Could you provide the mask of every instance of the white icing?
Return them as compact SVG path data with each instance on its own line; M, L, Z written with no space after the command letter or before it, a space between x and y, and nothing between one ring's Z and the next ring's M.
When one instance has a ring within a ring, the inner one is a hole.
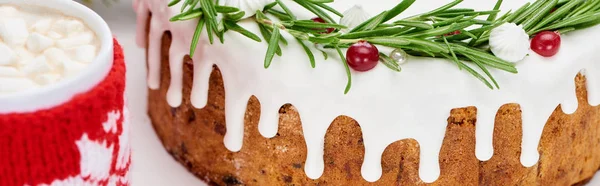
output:
M514 23L506 23L493 29L490 34L489 42L492 52L498 57L507 61L512 62L517 62L523 60L529 52L530 47L529 36L522 27L523 26L518 26Z
M517 64L519 74L513 74L495 69L489 69L501 86L500 90L491 90L465 71L461 71L450 61L439 59L411 57L411 63L404 64L402 73L393 72L381 64L368 72L353 72L353 88L347 95L343 94L346 79L345 72L335 52L329 51L330 60L326 61L317 56L317 68L311 68L305 53L298 43L292 42L282 49L284 56L275 57L270 69L264 69L263 62L267 44L254 42L236 33L227 31L225 44L208 44L206 34L202 36L194 58L194 73L191 100L194 107L201 108L207 104L208 83L213 64L220 68L223 78L226 95L225 106L227 133L224 140L225 147L236 152L242 147L244 131L244 115L249 97L255 95L261 102L260 134L271 138L277 130L277 112L279 107L287 102L293 104L300 114L307 147L305 171L309 178L318 179L324 171L323 159L324 137L331 122L339 115L349 116L357 120L362 130L365 148L365 155L361 173L364 179L371 182L378 180L381 175L381 155L388 145L399 140L412 138L420 142L420 178L426 182L434 182L440 174L438 157L451 109L475 105L478 109L476 131L476 156L482 160L488 160L493 154L492 137L495 113L503 105L509 103L520 103L523 116L523 131L521 162L526 166L534 165L539 159L537 148L546 120L560 103L567 114L577 109L574 78L582 69L586 72L589 104L598 105L600 101L600 66L597 62L600 44L588 41L600 39L600 26L563 35L561 51L551 59L532 54ZM161 37L166 30L173 34L173 42L170 49L171 61L171 74L172 80L167 97L171 106L177 107L181 102L181 80L174 80L182 77L181 56L188 51L197 21L171 23L167 19L179 13L180 6L167 7L168 0L134 0L134 6L138 14L138 45L149 44L148 52L149 62L148 84L153 90L160 87L160 69ZM443 4L447 1L418 1L402 15L414 15L432 9L430 4ZM396 5L396 0L380 0L375 3L362 3L367 12L380 12ZM495 2L465 0L463 6L479 9L489 9ZM362 2L358 0L348 0L341 3L332 3L335 9L348 9L350 5ZM238 24L255 33L259 33L256 24L250 19ZM524 4L519 0L506 0L502 9L517 8ZM146 17L152 11L149 42L145 38ZM285 1L296 12L306 12L291 2ZM288 33L282 33L290 41L294 40ZM310 18L310 14L298 14L299 17Z
M270 4L271 3L276 1L274 0L222 0L222 5L239 8L240 10L245 12L243 18L247 18L252 16L256 14L256 11L260 10L262 11L266 5Z
M24 91L23 87L32 88L36 88L53 84L67 77L75 76L83 70L96 56L96 47L100 45L97 40L96 35L79 20L50 9L44 9L40 7L19 7L12 5L1 5L5 10L0 12L5 14L0 21L0 66L11 67L26 74L32 81L38 85L34 86L25 86L9 85L12 87L21 87L18 89L3 89L0 94L13 94L17 91ZM72 56L66 55L64 50L69 50ZM5 81L2 83L7 83L12 82L17 83L20 81ZM57 36L50 34L55 32ZM0 84L3 86L10 86L5 84ZM18 61L17 65L14 64Z
M372 17L364 10L362 6L358 5L356 5L351 8L343 12L343 16L340 20L340 24L347 26L348 28L344 29L344 31L352 30L355 27L368 20L368 19Z
M17 113L30 112L55 106L70 100L75 95L87 91L98 84L108 73L113 63L113 37L105 21L92 10L74 1L66 0L0 0L0 20L3 20L2 25L0 42L11 48L16 56L10 64L0 64L0 92L0 113ZM53 59L50 51L59 52L70 51L72 47L76 47L79 45L67 46L63 49L53 45L48 47L47 38L40 37L36 38L29 38L37 34L50 38L55 41L65 37L75 37L85 33L91 33L95 34L93 43L88 43L97 47L97 52L86 68L73 72L78 67L82 64L68 64L74 60L63 60L68 58L61 58ZM60 20L70 20L69 26L71 34L61 35L50 30L54 22ZM23 32L27 32L27 37L22 37L22 33L16 33L9 25L17 25L21 31L23 22L26 26ZM76 32L79 27L71 21L76 21L86 26L83 32ZM4 24L11 21L21 22ZM41 71L45 73L32 73ZM0 54L0 60L4 56Z

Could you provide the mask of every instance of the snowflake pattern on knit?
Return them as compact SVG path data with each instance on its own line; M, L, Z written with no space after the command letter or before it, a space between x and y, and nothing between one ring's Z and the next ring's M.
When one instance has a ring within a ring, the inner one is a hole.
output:
M41 184L38 186L95 186L99 185L114 186L128 185L128 171L130 163L131 150L129 140L130 136L129 127L129 112L127 108L123 108L122 112L117 110L108 113L107 121L102 124L105 133L118 136L118 148L113 144L108 145L106 140L90 140L87 134L83 134L80 140L75 142L78 148L81 157L80 168L80 175L74 176L61 180L56 180L49 184ZM121 122L122 131L118 134L118 123L122 116ZM111 165L116 167L111 171ZM112 156L116 152L118 156ZM125 171L125 174L119 174Z

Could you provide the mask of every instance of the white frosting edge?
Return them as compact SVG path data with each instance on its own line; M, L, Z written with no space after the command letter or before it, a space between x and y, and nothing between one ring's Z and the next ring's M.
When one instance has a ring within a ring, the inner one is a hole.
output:
M105 78L112 67L113 61L113 37L110 29L107 24L99 15L89 8L74 1L66 0L0 0L0 4L34 5L51 8L59 11L64 14L82 19L85 24L95 32L101 44L98 55L92 63L79 74L75 77L66 79L50 86L19 92L15 94L5 95L0 96L0 113L16 113L31 112L52 107L67 102L75 95L89 90L95 86Z

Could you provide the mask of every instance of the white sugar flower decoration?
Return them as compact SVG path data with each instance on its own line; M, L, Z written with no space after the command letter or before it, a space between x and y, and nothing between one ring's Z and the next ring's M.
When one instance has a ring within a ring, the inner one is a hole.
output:
M496 56L506 61L515 63L524 59L529 52L530 48L529 37L523 28L513 23L506 23L492 30L490 34L489 45L490 43L491 50Z
M369 14L364 10L362 6L358 5L356 5L351 8L347 10L343 13L343 16L340 21L340 24L348 27L348 28L341 31L346 32L350 30L364 22L370 18Z
M260 10L262 11L265 6L273 2L275 2L275 0L225 0L221 1L222 5L239 8L240 10L245 12L245 14L242 19L245 18L251 17L251 16L255 15L256 11Z

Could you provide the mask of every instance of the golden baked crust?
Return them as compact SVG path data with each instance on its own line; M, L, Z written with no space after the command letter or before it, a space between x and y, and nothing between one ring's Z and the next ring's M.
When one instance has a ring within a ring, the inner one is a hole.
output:
M383 154L382 161L383 174L380 180L371 184L363 179L360 171L364 155L361 130L357 122L350 117L340 116L333 121L326 134L324 154L325 169L321 178L314 180L307 178L303 168L306 157L306 149L299 114L292 105L285 105L280 108L279 132L274 138L268 139L261 136L257 129L260 112L260 101L254 97L249 100L245 118L244 140L241 152L231 152L224 147L223 140L226 131L224 111L225 94L221 74L218 68L214 67L210 80L208 105L202 109L195 109L190 102L190 95L192 84L193 64L188 56L184 60L183 101L181 107L171 109L166 100L166 94L170 79L168 56L172 37L168 32L162 37L161 82L159 90L149 90L149 107L148 112L155 130L169 153L198 177L212 185L426 185L418 177L419 153L419 144L414 140L408 139L395 142L388 147ZM587 183L600 167L600 107L593 107L588 104L585 77L578 75L575 79L577 87L578 109L574 114L568 115L563 113L559 106L549 119L544 129L538 150L541 155L538 164L529 168L523 167L520 162L521 140L522 135L521 120L521 110L517 104L507 104L500 108L496 116L493 140L494 155L489 161L481 162L475 156L475 139L476 107L470 107L453 109L449 118L445 136L439 159L441 174L438 180L430 185L576 185Z

